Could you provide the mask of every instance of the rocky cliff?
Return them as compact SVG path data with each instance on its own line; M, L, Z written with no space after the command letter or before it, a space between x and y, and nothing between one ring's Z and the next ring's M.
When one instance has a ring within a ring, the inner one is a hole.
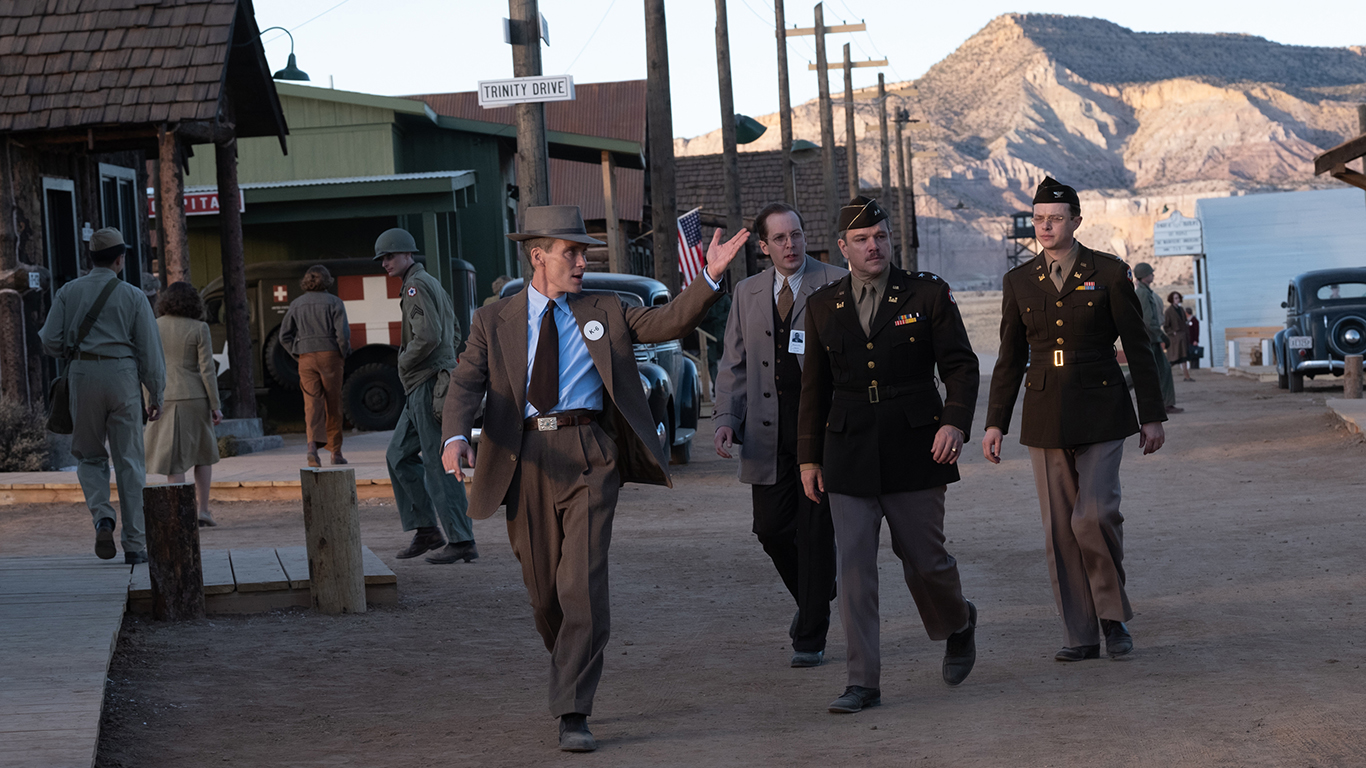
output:
M1083 242L1135 260L1151 257L1151 223L1173 209L1192 216L1198 198L1336 184L1313 176L1312 156L1358 133L1356 105L1366 100L1366 49L1286 46L1253 36L1135 32L1099 18L1011 14L996 18L917 81L888 85L888 111L905 108L925 126L912 132L916 151L939 154L913 162L917 202L921 215L922 265L966 284L994 282L1005 267L1005 216L1028 207L1033 187L1047 173L1083 190ZM880 186L880 145L875 88L856 93L857 146L862 184ZM819 142L818 113L814 100L794 109L794 135ZM679 155L713 153L720 149L719 131L676 144ZM742 151L778 148L777 114L757 118L775 128ZM843 107L835 107L836 142L843 145Z

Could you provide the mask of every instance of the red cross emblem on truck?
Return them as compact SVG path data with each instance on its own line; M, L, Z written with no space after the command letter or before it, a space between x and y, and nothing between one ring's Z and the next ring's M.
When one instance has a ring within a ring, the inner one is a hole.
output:
M286 285L275 285L273 288L273 297L275 303L284 303L288 301L288 289Z

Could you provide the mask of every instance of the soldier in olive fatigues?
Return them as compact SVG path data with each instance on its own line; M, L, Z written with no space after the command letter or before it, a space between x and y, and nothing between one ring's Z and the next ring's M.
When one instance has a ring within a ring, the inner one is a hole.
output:
M992 377L983 454L996 464L1022 380L1026 389L1019 438L1029 449L1044 528L1047 563L1066 642L1054 657L1061 662L1098 658L1102 631L1110 657L1120 658L1132 651L1133 643L1125 622L1134 616L1125 589L1119 471L1125 438L1138 432L1144 454L1160 449L1165 437L1161 422L1166 420L1154 358L1127 266L1116 257L1081 246L1072 235L1081 222L1077 191L1047 177L1035 193L1034 226L1042 253L1004 275L999 358ZM1138 402L1137 419L1114 348L1117 339L1122 340Z
M1140 262L1133 268L1134 287L1142 309L1142 317L1146 328L1157 369L1164 405L1168 413L1181 413L1184 409L1177 408L1171 365L1167 358L1163 345L1169 343L1162 329L1164 318L1164 306L1162 301L1150 287L1154 277L1154 268L1146 262Z
M451 370L455 367L459 333L452 302L438 280L413 260L417 247L410 233L396 227L381 234L375 245L376 257L390 276L401 277L402 344L398 360L398 373L407 398L385 456L404 531L415 530L414 540L396 557L407 559L444 546L443 550L424 559L433 563L468 562L478 557L463 482L455 476L444 472L441 461L441 425L439 411L443 407Z
M126 563L146 562L142 498L146 478L143 433L144 415L153 421L159 417L166 378L161 338L148 300L140 290L119 280L126 245L117 229L99 229L90 239L91 272L59 288L40 334L45 353L61 358L74 351L67 372L73 427L71 453L78 461L77 475L96 527L96 554L103 559L114 558L114 512L110 500L109 463L112 452L123 526L121 537ZM110 280L117 283L77 351L72 349L83 321ZM144 411L142 388L149 394Z

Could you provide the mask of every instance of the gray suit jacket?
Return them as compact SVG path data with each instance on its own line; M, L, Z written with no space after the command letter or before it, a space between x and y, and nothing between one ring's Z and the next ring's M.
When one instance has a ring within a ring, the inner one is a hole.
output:
M722 356L718 366L715 403L712 419L714 428L731 427L740 443L739 479L745 483L767 485L777 482L778 401L776 397L764 398L763 392L772 390L774 383L773 298L776 270L770 268L737 284L727 323ZM848 271L840 267L824 263L808 256L800 288L794 298L791 329L804 330L807 298L818 289L847 275ZM797 355L799 365L804 364L804 356Z
M475 311L466 348L452 374L442 417L442 443L458 435L469 439L480 401L487 396L467 514L474 519L487 519L504 503L520 461L527 383L527 294L525 290ZM691 332L722 293L711 290L705 279L697 279L674 300L660 307L626 308L613 295L574 293L567 298L581 332L590 321L600 321L606 333L587 344L591 358L604 383L604 427L617 443L616 465L622 482L636 482L671 486L666 450L658 439L635 360L633 343L657 343L677 339Z

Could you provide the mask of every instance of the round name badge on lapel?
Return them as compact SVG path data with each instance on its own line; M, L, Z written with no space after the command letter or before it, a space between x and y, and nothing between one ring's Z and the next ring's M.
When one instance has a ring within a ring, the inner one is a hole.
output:
M589 322L584 326L583 331L586 338L591 341L595 341L601 338L604 334L604 328L601 322L594 320Z

